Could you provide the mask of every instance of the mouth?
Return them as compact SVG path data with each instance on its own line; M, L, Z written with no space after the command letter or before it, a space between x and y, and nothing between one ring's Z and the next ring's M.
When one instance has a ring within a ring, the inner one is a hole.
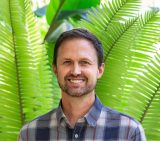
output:
M82 83L86 80L84 79L68 79L68 81L74 84L77 84Z

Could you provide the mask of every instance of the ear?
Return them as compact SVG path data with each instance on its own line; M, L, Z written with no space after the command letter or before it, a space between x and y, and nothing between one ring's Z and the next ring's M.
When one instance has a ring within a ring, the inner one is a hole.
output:
M57 76L57 68L55 64L52 64L52 68L55 75Z
M99 68L98 66L98 78L97 76L98 79L102 77L100 76L102 76L104 71L105 65L103 62Z

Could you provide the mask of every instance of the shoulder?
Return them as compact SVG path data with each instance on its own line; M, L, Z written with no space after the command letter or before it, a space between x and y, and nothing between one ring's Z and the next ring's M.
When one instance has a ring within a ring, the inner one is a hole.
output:
M45 114L38 117L27 123L21 128L20 135L23 136L27 136L25 135L29 132L33 132L38 128L42 126L45 127L43 126L48 126L51 120L56 119L56 113L57 109L53 109L53 110Z
M108 107L103 106L99 120L99 125L103 126L105 130L105 133L112 132L123 139L133 140L138 141L146 141L146 139L144 131L141 125L137 120L130 116L128 116L128 115L112 109Z
M130 116L126 114L122 113L118 111L105 106L102 108L102 113L101 111L102 117L105 117L107 123L108 122L112 122L117 123L120 127L124 127L126 126L132 128L137 128L140 124L137 120Z

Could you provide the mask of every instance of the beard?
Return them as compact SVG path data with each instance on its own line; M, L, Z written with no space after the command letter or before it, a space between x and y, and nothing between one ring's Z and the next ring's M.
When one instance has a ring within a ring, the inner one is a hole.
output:
M62 91L66 93L68 95L74 97L81 97L81 96L89 94L94 91L94 90L96 86L97 81L91 84L86 83L88 82L88 81L87 77L83 76L76 76L78 77L72 76L66 76L64 79L64 83L60 83L58 80L58 83ZM83 84L84 83L82 87L81 85L79 86L74 87L70 86L69 82L70 83L72 83L68 81L71 79L76 79L78 78L82 79L84 80Z

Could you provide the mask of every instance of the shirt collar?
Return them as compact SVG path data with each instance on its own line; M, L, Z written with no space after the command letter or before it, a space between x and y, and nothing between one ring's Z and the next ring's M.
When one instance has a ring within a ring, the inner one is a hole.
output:
M95 127L98 119L100 115L103 105L102 104L96 95L95 100L95 101L93 105L89 111L85 116L86 119L88 124L90 125L88 126L92 126Z
M61 120L61 119L65 117L65 116L62 109L61 102L60 100L59 107L58 106L56 114L57 118L59 124Z
M89 126L91 126L95 127L98 119L100 115L101 111L101 110L103 106L98 97L96 95L95 100L95 101L93 105L88 112L84 117L86 120ZM59 125L61 120L63 118L65 118L65 116L62 109L61 102L61 100L58 108L57 111L56 115L57 113L57 118Z

